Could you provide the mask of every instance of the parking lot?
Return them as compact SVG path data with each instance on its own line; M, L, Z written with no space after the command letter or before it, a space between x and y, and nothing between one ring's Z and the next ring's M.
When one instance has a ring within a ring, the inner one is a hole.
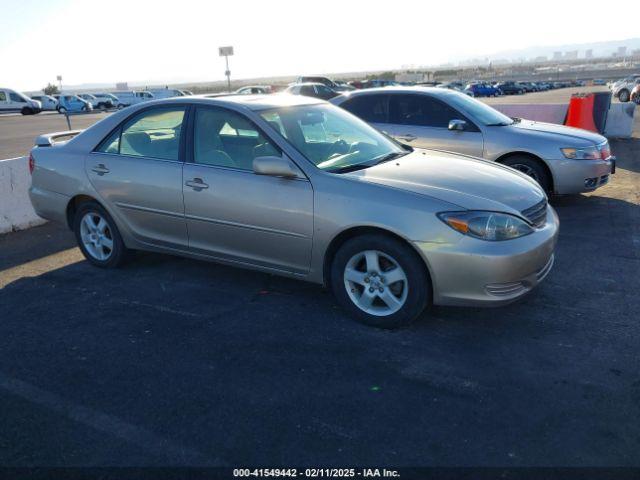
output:
M33 146L35 139L39 134L68 130L67 122L64 115L51 112L46 112L33 116L23 116L18 114L0 115L0 159L11 158L26 155ZM495 98L479 98L489 104L550 103L568 103L571 93L585 93L599 91L607 91L607 87L599 87L580 87L566 88L542 92L530 93L523 95L507 95ZM105 117L109 113L96 113L71 116L71 129L81 129L86 128Z
M265 274L157 254L140 254L122 270L102 270L89 266L80 253L70 230L50 224L0 237L0 453L0 464L10 466L320 465L325 466L379 465L392 466L637 466L640 445L640 199L640 121L637 117L633 139L611 141L619 166L610 184L591 194L552 198L562 222L555 267L542 285L519 303L497 309L431 308L410 328L391 332L358 325L338 308L329 293L317 286ZM22 155L38 133L67 129L63 115L0 118L0 158ZM504 98L508 101L535 98L563 102L577 88ZM74 128L92 124L103 114L72 118Z

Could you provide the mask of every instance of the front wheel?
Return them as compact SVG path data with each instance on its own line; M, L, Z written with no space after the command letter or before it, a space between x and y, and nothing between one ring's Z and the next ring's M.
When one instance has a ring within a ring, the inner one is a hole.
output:
M362 323L381 328L390 329L408 325L418 317L430 300L431 290L430 281L422 260L411 247L398 240L382 234L369 234L353 238L344 243L337 252L332 263L330 279L332 290L338 302L349 314Z
M32 108L28 107L23 107L21 110L21 114L24 115L30 115L34 114L34 112Z
M502 163L523 173L534 179L547 193L551 190L551 180L545 168L539 161L529 157L520 155L516 155L509 158Z
M65 114L67 110L65 107L60 107L59 106L58 111L60 114Z
M630 93L628 90L624 89L619 92L619 96L618 97L620 102L628 102L630 98Z
M114 221L102 206L95 202L86 202L79 207L74 218L74 232L79 246L86 259L95 266L106 268L115 268L125 262L130 252L125 245Z

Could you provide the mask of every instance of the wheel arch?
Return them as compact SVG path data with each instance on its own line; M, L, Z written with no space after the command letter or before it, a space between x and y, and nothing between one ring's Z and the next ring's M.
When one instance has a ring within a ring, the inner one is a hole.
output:
M66 210L66 218L68 227L73 231L73 227L75 215L78 209L83 203L90 202L95 202L104 207L100 201L94 197L84 194L78 194L70 199L67 205Z
M360 226L353 226L346 229L337 234L331 241L325 252L323 262L323 282L326 288L330 286L330 279L331 265L336 254L340 247L347 241L356 237L368 234L381 234L399 241L409 247L418 257L421 261L421 264L429 280L431 292L430 297L433 302L435 290L432 272L427 260L415 245L410 241L397 233L387 229L375 226L362 225Z
M529 158L535 161L541 165L545 170L549 178L551 184L550 189L551 192L555 191L555 180L552 171L547 163L539 156L527 151L512 151L502 155L495 160L497 163L504 164L504 162L510 158L517 156L524 156Z

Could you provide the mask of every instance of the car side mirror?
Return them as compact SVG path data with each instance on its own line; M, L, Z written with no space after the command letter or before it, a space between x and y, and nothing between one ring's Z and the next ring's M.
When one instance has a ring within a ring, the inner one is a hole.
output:
M256 157L253 161L253 170L255 174L273 176L287 178L298 178L302 177L302 174L296 165L285 155L281 156L264 156Z
M463 131L466 129L467 123L466 121L457 119L454 119L450 121L448 125L448 129L454 131Z

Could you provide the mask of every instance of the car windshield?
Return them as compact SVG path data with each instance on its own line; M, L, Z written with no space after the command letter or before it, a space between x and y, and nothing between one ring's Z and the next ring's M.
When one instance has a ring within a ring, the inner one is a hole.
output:
M381 162L397 158L410 152L361 120L340 108L327 104L319 104L275 109L261 112L261 116L278 132L283 136L303 155L320 169L334 173L341 173L366 168Z
M468 114L482 123L487 126L504 126L513 124L514 120L482 102L463 94L459 94L455 93L448 97L451 105L462 111L462 113Z

